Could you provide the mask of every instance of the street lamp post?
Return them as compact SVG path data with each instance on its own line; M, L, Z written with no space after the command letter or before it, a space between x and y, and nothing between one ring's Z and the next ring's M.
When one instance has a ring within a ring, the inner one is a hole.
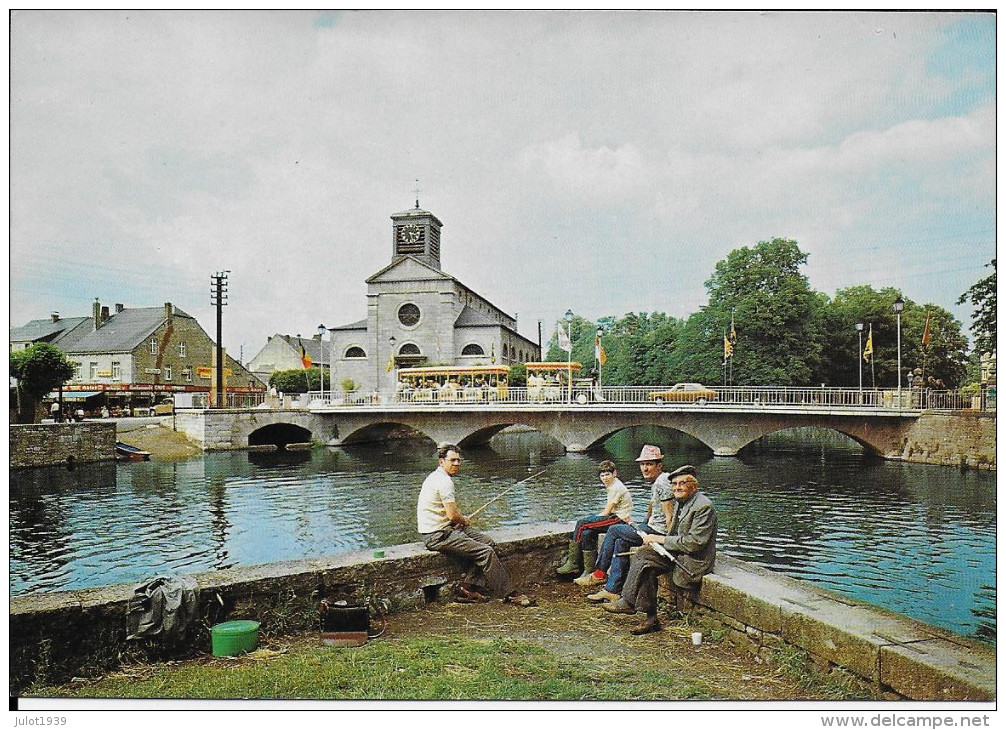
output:
M597 347L597 374L598 372L597 383L598 393L601 393L602 385L602 364L601 360L603 348L601 342L601 338L603 331L601 327L599 326L596 331Z
M317 329L319 336L319 341L320 345L319 350L320 391L321 395L321 399L323 402L325 397L324 368L324 337L327 330L324 324L319 324Z
M567 352L567 369L568 391L568 396L567 400L571 405L572 399L572 382L571 359L572 348L571 329L571 324L574 316L572 311L569 309L565 312L564 318L567 323L567 337L569 344L569 349Z
M897 388L898 406L900 409L902 405L901 398L901 340L901 316L904 306L904 302L900 295L893 303L893 308L897 318L897 371L896 375L897 381Z
M862 392L863 388L862 381L862 364L863 360L862 347L862 333L864 329L864 323L858 321L855 325L858 334L859 348L858 364L859 378L859 402L862 406Z
M390 386L390 395L388 399L389 403L393 401L396 391L396 387L395 382L397 378L394 371L395 365L395 346L397 341L395 336L391 335L389 338L389 366L388 371L392 373L392 382Z

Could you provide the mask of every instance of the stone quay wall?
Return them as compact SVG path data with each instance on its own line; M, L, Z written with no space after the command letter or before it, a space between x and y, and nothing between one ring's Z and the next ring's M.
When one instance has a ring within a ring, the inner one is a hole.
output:
M446 596L465 573L458 562L426 550L420 542L386 548L383 559L363 551L315 559L196 574L200 590L198 623L184 641L172 644L154 640L126 641L126 606L134 591L131 585L15 597L10 602L10 696L29 686L61 682L93 671L107 671L133 659L160 660L210 652L210 627L224 620L256 619L267 636L319 628L318 599L324 597L378 603L385 612L408 610ZM869 681L891 699L988 701L995 699L995 650L947 631L843 597L720 554L715 573L705 577L699 591L670 595L666 581L661 590L679 608L696 613L701 623L720 629L727 643L762 656L788 644L807 652L822 668L839 667ZM554 569L564 558L571 524L549 523L490 531L508 568L524 585L555 580Z
M110 422L81 422L77 423L54 423L9 425L10 449L10 468L15 469L21 468L113 460L115 459L116 425Z
M956 466L966 468L996 470L996 413L984 412L924 413L908 432L902 447L900 458L909 462Z

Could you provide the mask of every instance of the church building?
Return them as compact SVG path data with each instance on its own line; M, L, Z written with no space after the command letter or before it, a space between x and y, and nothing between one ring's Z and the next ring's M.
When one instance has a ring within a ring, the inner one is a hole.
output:
M415 208L392 215L392 255L390 263L367 279L367 315L365 319L330 329L332 362L324 362L325 367L331 367L331 383L337 397L343 380L349 378L359 384L358 394L378 393L383 397L394 392L398 368L438 365L511 365L540 360L540 345L518 334L516 317L502 310L441 269L441 221L430 212L419 208L418 199Z

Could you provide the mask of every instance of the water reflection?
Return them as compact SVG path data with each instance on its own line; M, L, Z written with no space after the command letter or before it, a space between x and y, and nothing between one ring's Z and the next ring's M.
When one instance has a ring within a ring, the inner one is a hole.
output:
M642 518L649 494L634 461L643 442L660 443L670 467L692 462L699 468L703 489L719 508L723 552L992 643L995 636L995 475L883 461L864 454L858 445L838 435L796 431L777 434L745 450L739 458L713 458L702 444L674 431L640 427L618 433L597 453L574 455L536 433L501 434L485 446L468 449L457 486L462 507L468 513L542 468L546 473L515 488L480 514L478 525L484 528L550 520L570 520L604 506L604 492L595 472L598 460L612 458L635 499L637 520ZM422 479L436 465L431 442L404 440L306 452L226 452L175 463L145 462L17 471L11 474L11 592L20 593L139 581L167 571L183 573L315 556L415 541L415 501Z

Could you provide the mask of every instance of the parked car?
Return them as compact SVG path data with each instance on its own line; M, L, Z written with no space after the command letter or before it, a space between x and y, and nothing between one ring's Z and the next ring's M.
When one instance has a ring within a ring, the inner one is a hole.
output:
M717 398L717 392L699 383L678 383L668 390L650 392L648 396L650 400L658 404L666 402L692 402L702 405Z

